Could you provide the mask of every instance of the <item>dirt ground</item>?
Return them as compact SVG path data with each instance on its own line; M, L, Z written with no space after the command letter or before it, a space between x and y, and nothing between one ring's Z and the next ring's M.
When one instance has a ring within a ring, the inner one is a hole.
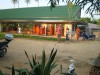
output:
M99 40L91 41L93 40L79 41L73 40L73 41L57 43L55 40L55 42L53 41L41 41L37 40L21 39L17 38L15 39L9 43L9 46L8 51L6 55L4 57L0 58L0 68L3 72L7 73L11 73L11 70L9 70L5 68L4 67L4 66L8 66L11 67L13 63L15 66L15 68L24 68L26 67L30 69L30 67L25 63L28 63L27 59L25 55L24 50L26 50L30 58L31 58L31 56L36 54L38 59L41 60L41 58L43 47L44 47L46 52L47 58L48 58L52 49L53 48L57 49L57 54L55 60L57 62L58 66L54 69L53 74L57 71L56 70L60 70L60 66L61 64L63 68L63 72L67 72L69 64L70 64L69 60L72 59L74 59L76 61L75 66L76 70L74 71L78 74L76 75L89 75L89 70L91 66L89 63L91 59L95 58L100 52L100 42ZM60 71L55 75L61 75Z

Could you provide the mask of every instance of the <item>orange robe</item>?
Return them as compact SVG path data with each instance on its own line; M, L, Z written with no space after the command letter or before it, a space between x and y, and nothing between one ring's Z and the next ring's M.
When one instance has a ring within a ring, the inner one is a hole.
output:
M37 33L39 36L40 32L40 28L41 27L37 26Z
M42 35L43 34L42 29L44 29L40 27L40 35Z
M79 35L80 29L78 27L76 30L76 38L79 39Z
M44 26L42 30L43 34L45 34L45 28Z
M40 27L38 26L36 26L36 34L39 35L40 33Z
M50 27L50 34L51 36L53 32L53 28L51 27Z

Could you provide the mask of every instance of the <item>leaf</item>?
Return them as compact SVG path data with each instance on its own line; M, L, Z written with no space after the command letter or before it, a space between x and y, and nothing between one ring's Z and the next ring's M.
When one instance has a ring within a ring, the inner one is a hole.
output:
M29 75L29 73L27 69L21 69L20 68L19 75Z
M55 63L57 62L53 62L50 67L50 72L57 66L59 65Z
M44 70L46 57L45 52L43 49L42 56L42 70Z
M33 65L32 64L26 51L24 51L27 57L31 68L33 68Z
M55 54L52 54L51 61L50 59L51 63L52 63L56 55L57 51L57 50L53 53Z
M0 75L3 75L2 71L0 69Z
M49 75L50 73L50 67L56 55L57 51L57 50L54 52L53 53L54 49L52 49L49 60L48 61L44 70L44 74L42 75Z
M14 65L12 65L12 75L15 75L15 72Z
M31 72L34 72L40 65L41 64L36 64L32 70Z
M53 48L51 52L50 57L50 59L53 53L54 49L54 48Z
M34 65L38 64L36 62L36 58L32 56L33 61L33 65Z

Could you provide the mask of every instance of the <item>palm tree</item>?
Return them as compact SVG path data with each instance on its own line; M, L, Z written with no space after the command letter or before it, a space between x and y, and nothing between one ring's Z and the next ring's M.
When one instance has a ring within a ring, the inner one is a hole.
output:
M15 4L19 3L18 2L18 0L12 0L13 4L14 4L14 8L15 8Z
M98 13L96 14L100 13L100 0L49 0L50 4L51 3L50 7L51 5L51 8L55 8L53 7L56 6L55 1L59 3L60 1L64 1L62 2L66 1L68 3L70 1L74 4L77 5L81 6L81 9L84 9L86 7L87 7L86 10L85 10L86 14L88 13L92 15L93 15L93 11L94 12ZM88 5L89 6L87 6L87 5Z
M69 1L67 5L68 8L69 20L71 20L73 16L71 15L72 13L72 9L74 6L74 4L73 3Z
M18 2L18 9L19 7L19 0L17 0Z
M27 6L28 8L28 4L32 1L30 0L25 0L26 4L27 2Z

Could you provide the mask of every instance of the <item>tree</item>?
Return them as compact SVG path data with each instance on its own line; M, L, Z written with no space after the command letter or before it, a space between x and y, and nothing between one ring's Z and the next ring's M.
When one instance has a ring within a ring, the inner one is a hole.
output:
M27 2L27 6L28 8L28 4L32 1L30 0L25 0L26 4Z
M15 4L19 3L18 2L18 0L12 0L13 4L14 4L14 8L15 8Z
M19 7L19 0L18 1L18 9Z
M90 13L92 16L94 11L97 13L100 12L100 0L67 0L66 1L67 4L69 1L71 1L73 4L78 5L83 9L85 8L83 7L87 7L86 11L86 13ZM49 0L49 1L51 5L51 9L55 7L56 5L57 3L58 5L60 0ZM64 2L65 0L61 0ZM87 6L87 5L88 5L89 6Z
M96 24L97 24L97 20L95 19L94 18L91 22L91 23Z
M14 8L15 8L15 4L17 4L18 2L18 7L19 9L19 0L12 0L13 4L14 4Z
M83 21L87 23L90 23L91 22L91 18L85 17L87 18L81 18L81 21Z
M97 21L97 24L100 25L100 17Z
M71 20L73 16L71 15L72 13L72 9L74 6L74 4L73 3L69 1L67 5L68 8L69 20Z

